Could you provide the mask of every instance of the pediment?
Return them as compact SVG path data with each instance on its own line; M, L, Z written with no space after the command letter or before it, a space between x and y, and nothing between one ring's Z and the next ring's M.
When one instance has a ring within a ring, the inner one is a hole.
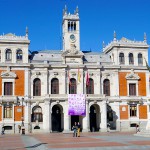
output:
M131 73L127 74L126 77L127 80L139 80L140 78L137 73L136 75L133 70L132 68Z
M1 75L2 78L10 78L8 79L12 78L10 79L15 78L18 76L13 72L10 72L6 71L7 72L2 72Z

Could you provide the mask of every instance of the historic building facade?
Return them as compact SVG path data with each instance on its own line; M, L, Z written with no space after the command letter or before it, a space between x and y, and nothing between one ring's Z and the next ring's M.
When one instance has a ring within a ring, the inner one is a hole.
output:
M111 130L122 131L130 131L134 130L137 124L142 128L149 128L149 124L148 120L149 114L149 71L147 70L146 63L148 60L148 47L146 35L144 35L144 41L133 41L123 38L121 40L117 40L115 32L113 41L105 47L103 47L103 52L80 51L80 21L77 7L74 14L67 13L67 9L66 6L63 12L62 32L63 50L50 50L36 51L29 53L29 47L30 41L28 38L28 30L27 28L25 36L17 36L13 34L0 35L0 130L4 127L6 132L11 133L19 133L21 129L25 129L25 133L32 132L48 132L59 131L67 132L71 131L72 126L75 121L81 123L82 131L107 131L107 125L109 122ZM84 116L77 115L73 116L68 115L68 94L84 94L85 96L86 115Z

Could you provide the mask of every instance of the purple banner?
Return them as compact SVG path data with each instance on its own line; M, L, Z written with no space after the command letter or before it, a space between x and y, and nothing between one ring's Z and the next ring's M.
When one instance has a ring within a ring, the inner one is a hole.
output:
M85 94L68 94L68 115L78 115L85 116L86 114L85 99Z

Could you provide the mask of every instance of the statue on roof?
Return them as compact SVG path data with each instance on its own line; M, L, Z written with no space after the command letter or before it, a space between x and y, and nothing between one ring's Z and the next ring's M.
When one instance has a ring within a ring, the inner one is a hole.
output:
M67 13L67 6L65 4L65 8L63 10L63 15L66 15Z
M77 5L75 12L76 16L77 15L79 14L79 10Z

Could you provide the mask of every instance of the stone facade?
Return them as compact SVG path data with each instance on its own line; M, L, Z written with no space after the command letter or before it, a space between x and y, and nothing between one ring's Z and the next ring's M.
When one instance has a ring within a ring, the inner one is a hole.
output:
M28 29L26 29L26 36L17 36L13 34L0 35L0 50L1 54L0 65L0 117L0 130L3 126L6 132L11 133L19 133L19 126L27 132L61 132L71 132L74 122L80 122L81 124L82 131L98 131L103 132L107 131L108 123L110 126L110 130L121 131L134 131L137 124L142 128L149 128L149 72L146 66L146 61L148 61L148 47L145 34L144 41L133 41L123 38L121 40L117 40L115 32L113 41L105 47L103 47L103 52L80 51L80 32L79 23L80 21L77 7L74 14L67 14L67 8L65 7L63 14L62 34L63 36L63 50L48 50L29 52L29 46L30 42L28 38ZM68 116L68 94L85 94L86 116ZM89 85L87 85L87 74L89 79ZM79 78L79 72L80 74L80 81Z

